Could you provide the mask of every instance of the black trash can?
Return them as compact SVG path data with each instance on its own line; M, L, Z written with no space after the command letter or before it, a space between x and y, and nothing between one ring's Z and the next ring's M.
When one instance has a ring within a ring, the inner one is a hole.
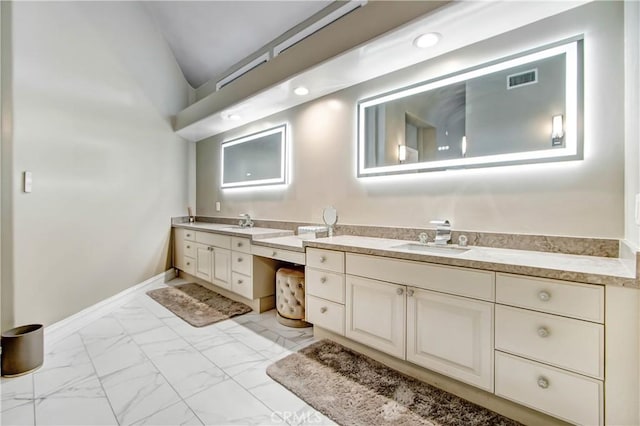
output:
M2 376L10 377L22 375L33 371L40 367L43 363L43 324L31 324L14 328L2 333L1 337L2 341L1 370Z

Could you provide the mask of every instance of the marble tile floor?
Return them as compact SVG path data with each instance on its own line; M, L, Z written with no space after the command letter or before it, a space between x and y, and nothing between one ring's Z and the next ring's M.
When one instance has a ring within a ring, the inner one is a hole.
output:
M2 398L0 425L297 425L301 424L326 425L334 423L266 375L266 366L314 341L311 328L299 329L284 327L276 321L275 312L251 313L202 328L194 328L147 296L144 292L156 287L179 284L185 281L177 279L167 283L145 288L130 298L126 303L48 347L43 366L33 373L15 378L1 378L0 385Z

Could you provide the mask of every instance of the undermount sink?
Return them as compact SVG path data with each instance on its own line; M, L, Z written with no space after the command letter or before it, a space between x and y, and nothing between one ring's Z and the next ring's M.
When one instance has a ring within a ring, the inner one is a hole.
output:
M466 252L470 250L470 248L455 247L447 246L440 246L428 245L417 243L407 243L399 245L390 247L393 249L407 250L411 251L427 253L435 254L458 255Z

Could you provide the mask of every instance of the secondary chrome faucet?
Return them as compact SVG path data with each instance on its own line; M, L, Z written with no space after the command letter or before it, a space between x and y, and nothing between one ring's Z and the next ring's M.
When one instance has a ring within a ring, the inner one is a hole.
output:
M451 226L449 220L433 220L429 222L436 226L436 234L434 242L435 245L446 245L451 239Z
M239 215L242 219L239 222L239 226L242 228L253 227L254 223L249 213L243 213Z

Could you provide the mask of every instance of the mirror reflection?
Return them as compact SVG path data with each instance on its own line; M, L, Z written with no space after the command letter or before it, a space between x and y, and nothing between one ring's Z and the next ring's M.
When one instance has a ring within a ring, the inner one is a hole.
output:
M286 125L282 125L277 127L222 143L221 148L221 185L223 188L277 184L286 183L285 171Z
M358 168L360 176L451 168L579 158L581 149L578 145L578 68L579 42L576 41L443 78L359 102L359 160Z

